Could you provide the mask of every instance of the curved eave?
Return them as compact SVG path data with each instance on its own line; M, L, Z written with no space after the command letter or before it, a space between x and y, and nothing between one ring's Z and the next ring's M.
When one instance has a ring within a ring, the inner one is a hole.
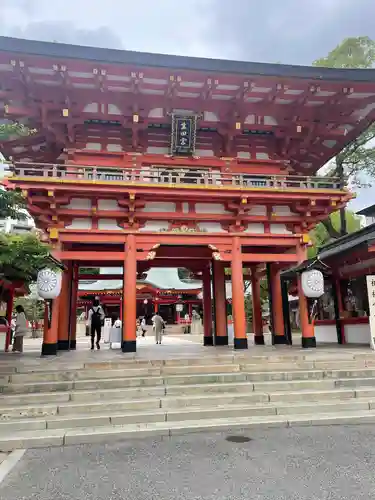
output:
M350 69L338 69L304 66L249 62L180 56L111 49L88 47L59 43L55 43L21 39L8 37L0 37L0 52L16 53L44 57L74 59L105 63L120 64L148 67L195 71L210 73L224 73L276 77L361 82L370 82L375 81L375 70L371 69L362 70Z

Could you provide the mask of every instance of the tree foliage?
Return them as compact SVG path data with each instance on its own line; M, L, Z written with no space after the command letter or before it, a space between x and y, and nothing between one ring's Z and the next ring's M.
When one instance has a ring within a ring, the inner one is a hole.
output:
M32 338L37 338L41 332L40 331L40 321L44 318L45 304L44 300L40 299L37 295L32 294L26 297L20 297L15 300L14 306L21 305L24 309L26 317L31 324L32 334Z
M20 190L10 190L0 189L0 219L4 219L8 218L19 220L24 220L28 217L26 212L27 206L26 201L22 194Z
M375 125L371 124L367 130L340 152L335 159L329 174L341 176L346 175L350 177L352 182L358 185L369 184L363 179L375 177L375 146L371 142L375 137ZM375 63L375 41L367 37L359 37L355 38L348 38L344 40L326 56L315 61L313 65L320 67L364 69L373 68Z
M49 259L50 250L49 246L41 242L37 234L31 233L24 235L0 234L0 276L10 281L23 281L27 284L35 280L36 276L39 271L47 266L51 266Z
M21 123L15 122L11 122L7 123L0 123L0 141L4 141L9 139L14 136L19 136L23 137L31 135L37 133L36 129L31 129Z
M333 239L326 226L326 221L325 221L318 224L310 233L310 237L312 245L308 250L308 258L312 258L316 256L320 248L322 247ZM351 211L348 210L345 212L347 233L353 233L361 228L361 218ZM339 235L339 231L341 223L340 218L340 213L337 211L332 213L329 218L330 224L335 232Z

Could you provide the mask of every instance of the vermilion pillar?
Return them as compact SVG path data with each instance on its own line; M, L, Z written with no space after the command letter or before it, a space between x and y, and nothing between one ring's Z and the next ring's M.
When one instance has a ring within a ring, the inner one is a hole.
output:
M123 320L122 343L122 352L136 352L136 281L137 271L136 248L136 240L134 234L129 234L127 238L125 249L124 271L123 288L123 310L124 316Z
M280 271L275 265L271 265L271 277L272 299L272 316L273 336L274 344L286 344L287 340L285 336L284 325L282 294L281 284Z
M239 237L234 237L232 243L232 262L231 266L232 272L232 305L233 313L234 335L234 349L248 349L248 344L246 332L246 323L244 299L244 285L243 276L242 255L240 239Z
M59 304L60 311L59 312L58 337L58 350L69 350L69 330L70 326L71 306L72 275L72 264L73 263L69 262L65 264L67 269L63 273L62 277L62 281Z
M300 319L300 323L302 334L302 348L312 348L316 347L316 339L314 335L314 329L313 325L309 323L309 316L308 308L307 299L302 290L301 278L302 277L298 276L298 287L299 305Z
M76 350L76 340L77 318L77 303L78 293L79 277L78 279L79 273L79 268L77 263L74 263L73 266L72 278L71 295L71 308L70 331L70 349Z
M341 283L340 278L336 277L333 280L333 294L335 305L335 313L336 327L338 339L338 344L346 344L345 332L345 328L341 321L345 309L344 306L342 296Z
M212 316L211 286L211 278L210 267L206 267L203 271L202 275L203 287L203 312L204 334L204 346L213 346Z
M57 355L58 337L59 315L60 303L60 296L50 301L45 301L44 331L43 341L41 355Z
M215 345L219 346L228 345L226 305L225 280L224 267L223 263L219 261L213 261L214 285L215 314Z
M255 345L264 345L263 325L262 310L261 306L260 289L260 280L257 276L255 270L252 270L252 297L253 319L254 341Z

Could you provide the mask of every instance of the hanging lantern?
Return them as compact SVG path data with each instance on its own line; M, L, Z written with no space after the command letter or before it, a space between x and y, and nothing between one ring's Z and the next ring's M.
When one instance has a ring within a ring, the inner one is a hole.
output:
M37 291L40 297L47 299L52 299L58 297L60 293L61 289L62 279L62 272L58 270L56 271L47 268L39 271L37 278Z
M309 270L311 271L306 271L301 274L301 280L302 290L305 296L309 298L317 298L321 297L324 293L324 277L321 271L317 270Z

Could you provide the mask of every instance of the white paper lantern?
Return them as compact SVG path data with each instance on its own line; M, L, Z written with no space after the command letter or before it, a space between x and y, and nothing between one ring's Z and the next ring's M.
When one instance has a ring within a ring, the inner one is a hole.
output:
M324 277L321 271L317 270L307 271L303 272L301 276L301 280L302 290L305 296L311 298L317 298L321 297L324 293Z
M40 297L47 299L52 299L58 297L60 293L61 289L62 279L62 275L61 271L55 271L47 268L39 271L37 279L37 291Z

